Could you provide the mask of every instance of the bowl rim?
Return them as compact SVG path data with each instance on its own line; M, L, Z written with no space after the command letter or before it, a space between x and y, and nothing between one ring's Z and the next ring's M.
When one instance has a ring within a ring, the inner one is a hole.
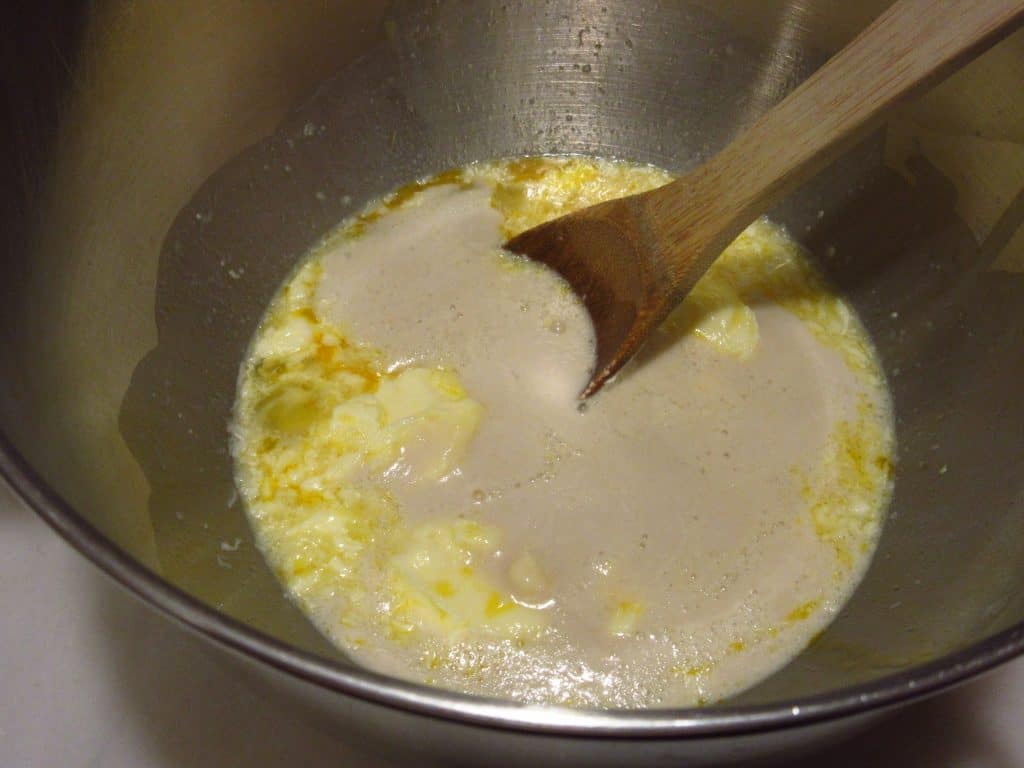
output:
M869 682L809 697L756 705L636 710L584 710L528 705L464 694L395 679L368 670L342 667L332 660L299 649L225 615L168 582L126 552L85 519L42 478L0 430L0 474L19 497L76 550L125 589L171 619L226 650L261 663L308 684L374 704L458 723L513 731L583 738L618 739L687 738L744 735L799 727L888 708L940 692L1024 654L1024 620L957 652Z

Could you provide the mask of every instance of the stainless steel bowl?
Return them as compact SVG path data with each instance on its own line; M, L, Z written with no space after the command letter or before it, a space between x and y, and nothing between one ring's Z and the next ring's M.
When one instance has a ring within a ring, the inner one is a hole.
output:
M1024 98L1024 36L1018 33L920 100L774 212L810 249L858 308L878 345L895 397L900 450L895 501L878 555L863 585L837 621L790 666L733 700L703 709L595 712L531 708L403 684L359 669L326 643L284 598L255 549L232 483L226 429L240 356L269 297L305 249L347 213L402 181L470 161L520 154L572 152L620 157L682 170L699 162L796 84L883 8L884 2L554 0L292 3L190 0L172 4L107 0L74 7L52 0L8 11L3 40L4 251L0 271L0 471L28 502L75 547L149 604L197 633L267 688L361 739L459 764L714 764L782 754L849 733L875 714L962 681L1024 651L1024 323Z

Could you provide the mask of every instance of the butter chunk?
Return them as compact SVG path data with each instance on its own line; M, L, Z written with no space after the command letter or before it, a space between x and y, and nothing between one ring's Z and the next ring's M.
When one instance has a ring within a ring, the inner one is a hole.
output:
M398 456L385 474L390 478L400 478L412 483L424 480L440 481L457 468L483 417L484 408L467 395L455 375L448 371L423 368L409 368L395 377L382 380L375 396L382 410L382 421L398 448Z
M521 606L483 574L479 561L497 552L501 533L496 527L460 519L433 521L419 525L404 537L388 562L388 588L390 596L392 634L398 639L425 634L444 637L450 642L456 642L464 637L481 635L509 639L523 639L537 636L548 623L544 612Z
M711 270L703 279L699 281L680 307L670 316L668 326L671 332L684 333L690 332L710 343L723 352L742 360L747 359L756 351L760 337L758 322L753 310L744 302L728 281Z

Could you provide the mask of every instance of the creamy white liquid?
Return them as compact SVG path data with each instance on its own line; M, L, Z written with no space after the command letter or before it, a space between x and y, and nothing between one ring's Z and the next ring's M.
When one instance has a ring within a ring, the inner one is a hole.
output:
M459 466L440 482L412 482L398 471L383 479L406 524L462 516L495 524L505 532L500 549L474 563L523 604L545 610L550 630L524 645L493 638L434 639L426 643L443 662L425 670L423 645L371 641L350 649L360 663L400 676L464 690L530 701L625 707L694 703L719 699L760 679L795 655L827 623L857 583L873 546L873 534L860 543L853 563L839 564L834 545L817 534L807 509L806 478L821 477L821 459L836 423L856 420L865 397L883 414L885 397L850 370L837 350L821 342L800 319L770 302L754 306L761 338L750 360L732 358L695 337L661 332L639 359L581 409L578 400L593 361L592 327L582 305L546 269L511 264L499 254L501 216L490 205L490 188L447 185L424 190L409 204L368 225L360 238L339 243L320 256L323 270L314 306L349 338L380 348L391 366L440 365L452 370L486 413ZM509 578L510 566L528 552L543 573L543 583L529 594ZM337 624L338 602L332 597L314 619L344 647L350 630ZM620 602L640 607L618 634L609 619Z

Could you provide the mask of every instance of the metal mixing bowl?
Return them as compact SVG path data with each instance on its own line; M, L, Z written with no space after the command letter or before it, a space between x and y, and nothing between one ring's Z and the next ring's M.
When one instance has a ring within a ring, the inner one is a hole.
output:
M708 156L857 32L886 3L826 1L648 2L605 0L280 3L229 0L156 3L101 0L76 6L49 1L11 6L3 33L4 252L0 269L0 472L59 533L128 589L201 636L252 677L333 725L395 749L410 748L460 764L710 764L779 754L847 734L874 714L966 679L1024 651L1024 293L1024 98L1024 36L1018 33L917 102L773 213L805 243L858 309L876 341L894 393L900 451L894 506L873 567L845 611L799 658L768 680L727 703L700 709L623 712L559 711L466 697L395 681L358 669L325 642L287 601L255 549L232 483L226 431L239 363L261 311L297 258L329 227L379 193L415 177L474 160L521 154L574 152L619 157L684 170Z

